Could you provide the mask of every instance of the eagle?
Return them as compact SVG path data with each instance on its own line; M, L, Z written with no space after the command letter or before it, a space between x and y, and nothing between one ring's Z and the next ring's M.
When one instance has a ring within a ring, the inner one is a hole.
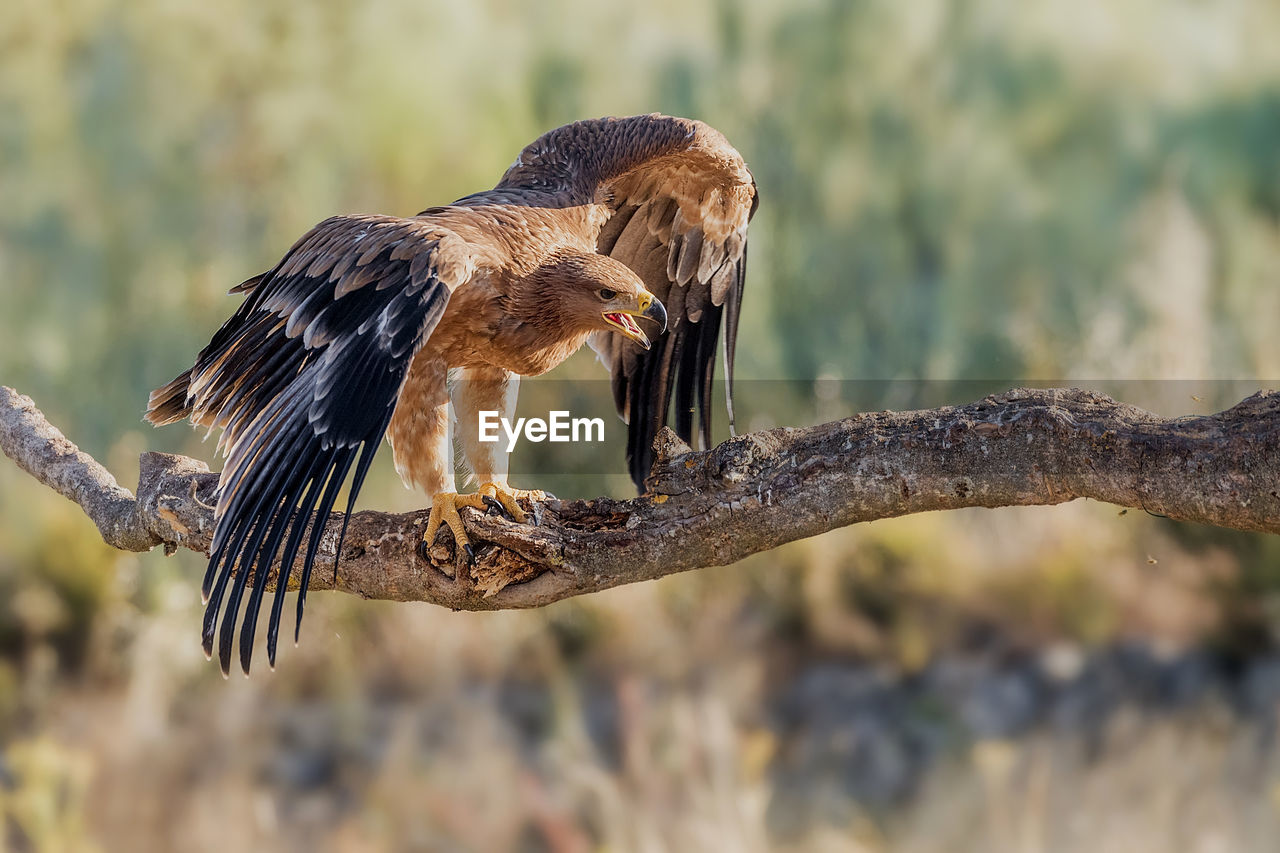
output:
M504 445L478 441L477 413L485 409L513 418L519 377L545 374L587 343L609 371L615 406L628 425L627 463L639 489L652 463L652 442L673 408L675 431L691 442L696 399L701 442L711 444L712 380L722 330L726 402L731 426L733 365L745 271L748 224L758 204L755 182L743 159L720 132L699 121L656 114L574 122L546 133L523 149L495 187L408 217L343 214L324 220L299 239L273 268L231 289L245 298L187 370L151 394L146 419L157 426L183 420L222 431L217 449L227 457L216 491L215 526L204 584L203 648L212 658L216 634L221 670L229 672L239 613L239 660L247 676L271 567L278 564L267 626L267 655L273 669L289 568L300 551L304 554L295 623L296 643L321 536L343 485L349 482L347 518L385 435L399 476L432 500L425 545L447 526L468 560L475 558L458 509L494 507L522 524L528 517L516 500L544 500L544 492L510 487ZM450 406L465 467L479 487L475 494L457 494L451 453Z

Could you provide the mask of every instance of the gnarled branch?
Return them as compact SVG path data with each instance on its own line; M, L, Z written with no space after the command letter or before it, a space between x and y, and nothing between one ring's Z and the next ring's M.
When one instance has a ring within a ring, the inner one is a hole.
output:
M541 606L564 598L707 566L727 564L788 542L853 523L926 511L978 506L1049 505L1086 497L1186 520L1245 530L1280 532L1280 393L1263 391L1214 416L1166 419L1089 391L1016 389L972 404L921 411L868 413L805 429L778 429L736 437L708 451L694 452L667 430L660 437L646 497L545 502L538 506L536 527L466 509L463 520L477 548L477 563L457 579L451 535L442 531L427 561L416 554L428 511L395 514L367 511L353 514L336 574L317 570L312 588L334 588L372 598L427 601L458 609L496 609ZM143 454L137 499L44 419L30 399L0 386L0 449L28 472L81 506L110 545L135 552L161 544L207 553L213 528L213 492L218 477L199 461L162 453ZM332 562L342 516L335 513L322 540L321 554Z

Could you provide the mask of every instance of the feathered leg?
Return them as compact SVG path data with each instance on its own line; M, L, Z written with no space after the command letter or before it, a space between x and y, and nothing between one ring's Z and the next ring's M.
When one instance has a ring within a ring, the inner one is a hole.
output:
M494 418L514 418L519 376L499 368L470 368L461 370L450 394L456 415L455 428L466 466L479 488L475 494L461 495L446 491L433 495L432 512L423 538L428 548L442 523L449 526L457 543L470 560L474 562L474 551L463 527L458 510L463 507L481 509L495 506L516 522L526 523L528 516L518 504L517 499L541 500L546 497L542 491L513 489L507 484L508 454L503 435L496 441L480 441L479 414L484 411L495 412Z

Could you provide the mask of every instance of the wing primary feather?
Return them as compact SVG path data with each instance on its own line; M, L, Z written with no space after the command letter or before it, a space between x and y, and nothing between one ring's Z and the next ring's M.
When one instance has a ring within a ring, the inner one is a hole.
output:
M287 572L295 555L306 522L301 516L295 515L294 528L278 575L276 595L273 604L268 633L268 655L270 665L274 668L280 615ZM335 551L334 580L336 585L338 561L353 511L356 497L362 486L377 450L377 442L364 442L348 494L347 506ZM240 643L240 658L243 671L248 675L252 653L252 647L261 598L265 587L266 569L256 581L246 612ZM264 549L268 566L281 537L277 536L269 549ZM302 616L303 603L300 595L298 611L298 623L294 633L296 642ZM310 563L304 566L303 592L310 573ZM283 527L278 531L283 535Z
M285 534L299 523L299 500L305 493L320 466L320 457L313 457L302 477L296 476L284 498L270 537L259 553L253 587L246 605L240 635L240 664L245 675L249 673L254 639L262 601L273 560L278 551Z
M323 520L328 518L355 455L355 448L341 448L335 454L335 458L330 467L331 472L319 505L316 522L313 526L304 560L303 573L299 587L299 595L296 607L295 644L300 636L300 628L305 606L306 594L316 555L325 527ZM335 551L335 563L340 555Z
M616 409L626 422L630 423L629 412L630 386L628 375L622 367L617 365L611 378L611 389ZM614 360L620 360L622 356L617 354Z
M695 383L697 374L697 360L700 350L699 346L686 346L681 349L681 356L676 379L675 412L675 428L678 435L687 443L691 442L693 413L695 402ZM686 323L685 328L680 331L681 336L685 335L690 324Z
M666 421L674 388L670 380L673 363L683 344L683 340L676 336L668 336L657 374L654 378L655 385L654 396L660 397L660 404L653 409L646 441L652 454L652 443L658 432Z
M227 604L219 634L219 660L225 675L229 672L239 604L252 567L256 567L255 574L266 578L273 553L262 547L267 530L264 525L270 522L272 527L280 527L282 533L293 501L297 496L299 490L296 478L299 471L308 461L305 453L299 453L293 470L273 495L275 514L261 522L253 540L245 545L239 559L239 570ZM245 626L249 628L249 644L251 649L253 626L250 621L250 608L246 608ZM343 450L336 450L326 461L325 469L333 466L333 456L341 454ZM242 669L248 674L248 661L242 648L241 655ZM279 536L274 534L271 539L278 544ZM258 581L255 576L255 588ZM256 614L252 614L255 623Z
M711 395L715 366L715 352L718 341L721 320L722 308L710 307L704 313L703 319L699 326L699 339L693 344L697 349L698 408L701 420L701 433L702 449L709 449L712 445L712 416Z
M637 425L640 418L631 416L628 420L628 438L626 456L628 468L628 473L638 489L643 493L643 475L639 473L642 469L643 463L641 459L642 453ZM642 383L638 381L632 381L629 388L629 395L628 412L635 413L641 411L638 407L643 393L641 389Z
M733 401L734 389L734 371L739 319L743 293L748 245L744 242L741 257L735 266L733 283L727 296L724 314L725 330L724 368L725 382L725 398L730 436L736 435L736 421Z
M252 557L261 545L264 538L277 520L271 516L266 516L259 519L255 525L253 537L245 542L235 562L237 569L222 616L221 626L218 632L218 654L220 666L224 675L228 675L230 671L232 639L239 611L239 606L249 575L261 573L261 568L255 568L255 562ZM277 505L276 512L280 511Z
M378 447L378 443L367 441L363 443L348 495L348 499L342 525L337 543L336 553L340 554L347 533L349 522L353 513L356 497L361 489ZM337 572L338 560L335 556L333 581L336 586L337 580ZM390 420L390 410L380 431L385 432Z
M647 359L640 363L640 375L633 378L630 389L631 397L629 410L631 414L628 426L628 441L627 456L631 478L638 488L643 490L644 480L649 471L652 449L645 440L649 418L648 404L651 391L650 377L656 368L656 361Z
M202 585L202 593L206 606L206 616L204 630L205 652L212 653L212 635L210 619L216 619L231 567L240 546L249 534L254 518L253 513L241 513L232 509L225 513L219 520L216 528L211 558ZM225 530L227 534L219 541L218 534Z
M628 433L628 460L633 481L640 489L652 466L653 454L652 443L658 431L665 422L673 389L669 380L672 361L683 337L667 332L660 341L662 349L659 357L645 359L642 363L642 372L632 386L631 418Z
M640 472L641 478L647 477L652 466L653 454L652 442L658 430L665 421L670 399L671 388L667 380L673 355L679 342L675 336L668 336L664 344L660 357L649 362L645 384L648 388L644 407L639 410L640 415L637 419L641 424L641 438L643 454L643 464Z
M305 454L294 451L295 444L305 449L305 430L295 430L293 441L277 443L252 471L258 476L250 476L249 481L238 488L230 500L224 516L233 521L233 532L216 552L218 559L211 560L211 567L219 563L217 582L207 604L202 639L206 654L211 654L217 618L228 583L234 569L239 569L227 609L227 616L233 625L240 596L253 562L250 557L265 535L272 516L263 514L265 510L277 508L281 495L288 483L288 478L275 476L277 462L288 458L291 452L296 458L293 469L305 461ZM229 642L226 638L231 628L224 617L220 655L224 673L229 672ZM253 502L246 511L247 501Z
M294 426L292 441L280 443L287 449L276 455L280 464L288 467L288 473L283 477L272 474L263 489L263 494L252 514L259 519L253 538L245 543L236 560L238 569L225 610L219 632L219 658L224 674L229 673L232 647L240 601L252 573L255 589L267 575L272 557L289 519L300 490L300 474L314 467L315 459L307 452L309 443L306 426ZM253 611L255 597L251 596L250 606L246 608L245 617L247 626ZM248 667L242 656L242 667L247 675Z
M288 539L281 557L271 611L268 622L267 647L269 665L274 669L275 663L279 628L292 565L312 517L312 513L319 498L322 485L318 471L309 480L304 494L300 502Z
M202 596L205 601L205 610L202 622L202 648L207 657L212 657L218 614L229 571L220 569L228 554L227 542L213 552L205 578L206 582L202 590ZM233 541L239 539L239 528L250 522L244 519L238 519L234 529ZM209 581L216 577L216 583L209 589Z

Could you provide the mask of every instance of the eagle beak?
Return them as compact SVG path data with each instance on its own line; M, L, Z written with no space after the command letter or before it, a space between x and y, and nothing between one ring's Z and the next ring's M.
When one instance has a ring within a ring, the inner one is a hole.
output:
M623 335L639 344L647 350L651 345L650 339L635 322L633 317L640 317L656 321L660 326L659 335L667 330L667 313L662 303L650 293L643 293L638 298L636 311L606 312L602 315L607 324L613 327Z
M642 317L653 320L660 325L659 335L667 332L668 322L668 316L665 308L662 302L650 294L647 294L641 298Z

